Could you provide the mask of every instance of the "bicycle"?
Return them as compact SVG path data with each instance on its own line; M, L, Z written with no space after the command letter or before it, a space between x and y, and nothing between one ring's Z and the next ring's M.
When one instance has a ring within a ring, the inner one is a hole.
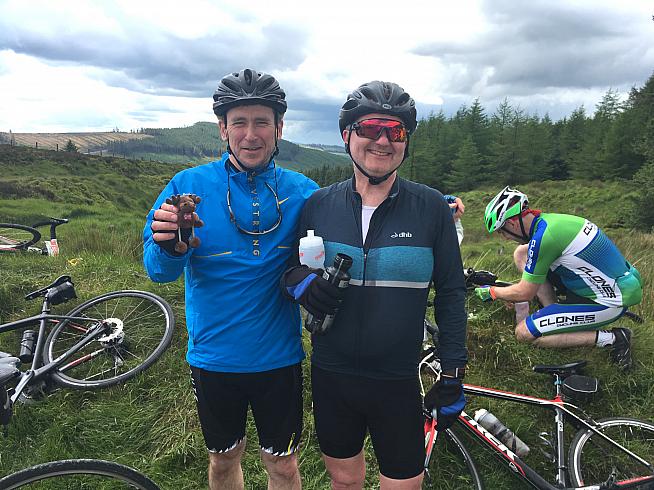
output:
M0 352L0 422L6 427L10 421L16 400L28 401L32 398L45 396L55 386L77 389L97 389L122 383L148 368L161 356L171 343L174 329L174 317L170 306L160 297L146 291L124 290L105 293L80 304L65 315L51 314L51 307L77 298L71 276L61 276L52 283L25 296L25 300L42 299L41 314L0 325L0 334L38 324L38 331L23 330L19 354L15 356L5 352ZM30 369L21 372L19 365L30 364ZM46 337L47 326L53 327ZM15 386L6 388L15 381Z
M160 490L158 486L149 478L132 468L113 462L89 459L76 459L50 462L30 467L12 474L0 479L0 489L7 490L22 488L26 490L47 488L65 490L110 488L116 489ZM42 482L48 480L47 484Z
M50 218L46 220L38 222L30 226L12 223L0 223L0 252L32 252L39 253L43 255L55 256L59 254L59 247L56 234L56 227L62 224L68 223L69 219L57 218ZM35 247L34 245L41 240L41 234L37 228L50 225L50 239L44 242L44 247Z
M654 424L625 417L617 417L594 420L571 401L583 401L575 385L597 386L596 380L579 374L587 361L578 361L562 365L540 365L532 367L535 372L552 375L555 388L555 398L548 399L463 383L465 394L548 408L554 411L556 439L552 441L541 436L541 441L553 452L547 455L550 462L556 464L555 484L550 483L516 454L516 446L509 447L464 411L452 428L448 429L439 437L435 415L425 410L425 445L426 449L425 470L428 485L431 473L457 483L457 488L484 489L483 481L475 461L458 431L464 431L472 439L500 458L524 483L538 489L599 490L603 489L654 488ZM492 272L467 269L466 280L469 289L479 285L505 285ZM419 373L429 372L437 381L440 375L440 363L435 356L435 347L428 346L419 365ZM578 430L566 452L564 439L565 421L569 421ZM437 440L444 447L439 450L439 459L432 458ZM425 319L425 324L432 334L438 331ZM423 397L425 392L421 375L420 382ZM634 314L635 320L641 318Z
M550 454L550 461L556 465L555 485L549 482L517 455L515 446L510 448L464 411L455 423L455 427L463 429L476 441L496 455L520 478L534 488L551 490L558 489L605 489L654 488L654 423L623 417L617 417L594 420L580 408L566 400L575 400L564 395L565 389L574 385L565 383L573 376L578 376L587 361L577 361L562 365L538 365L533 367L535 372L552 375L555 388L555 398L548 399L489 388L464 383L464 394L486 397L552 409L555 413L556 441L542 440L554 453ZM483 482L474 460L462 439L451 428L443 432L447 449L454 454L458 474L453 475L461 484L460 488L484 489ZM437 425L431 414L426 414L425 428L427 447L425 466L428 476L431 452L438 437ZM421 361L420 370L429 369L437 378L440 373L440 366L432 350ZM567 449L567 459L564 444L565 420L571 421L578 431ZM452 460L444 465L451 470ZM435 475L442 471L442 461ZM572 396L573 390L567 389L568 396Z

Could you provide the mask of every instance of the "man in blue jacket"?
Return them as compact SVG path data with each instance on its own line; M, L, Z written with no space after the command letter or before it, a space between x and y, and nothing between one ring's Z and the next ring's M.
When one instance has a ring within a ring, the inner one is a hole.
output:
M425 405L438 411L438 429L445 429L455 420L465 404L461 382L467 359L466 345L465 286L456 230L448 204L437 190L400 178L396 171L407 155L409 139L417 124L414 100L395 83L374 81L363 85L349 95L340 112L339 125L346 149L354 164L354 176L349 180L318 190L307 202L300 221L299 237L311 229L325 240L325 265L331 264L337 252L352 256L351 279L332 327L325 334L312 336L312 388L315 426L324 461L335 489L362 489L365 480L364 437L369 432L379 467L381 489L417 489L421 487L424 457L423 413L417 371L423 336L423 324L430 282L435 286L435 317L439 326L438 354L443 368L442 378L425 397ZM309 310L316 305L305 293L317 288L320 271L297 265L288 269L281 280L286 292Z
M252 410L258 433L261 456L268 473L270 489L299 489L301 485L295 452L302 432L302 350L299 307L282 296L278 284L296 239L298 218L305 201L319 186L301 174L276 167L273 157L277 154L287 105L284 92L272 75L246 69L224 76L213 96L213 105L222 139L227 142L227 151L220 160L179 172L164 188L148 216L144 232L144 263L149 276L156 282L174 281L184 272L188 343L187 360L190 364L199 417L209 454L209 489L245 487L240 461L245 445L245 430L248 407ZM190 193L200 196L197 213L206 224L195 230L201 244L181 255L175 252L177 209L164 201L172 195Z

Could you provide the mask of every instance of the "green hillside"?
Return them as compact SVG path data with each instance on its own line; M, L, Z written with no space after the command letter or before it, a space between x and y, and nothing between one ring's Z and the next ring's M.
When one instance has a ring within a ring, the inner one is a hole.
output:
M141 234L146 212L166 181L185 165L52 152L0 145L0 220L27 223L49 216L70 218L70 223L60 227L61 256L55 258L31 254L0 255L0 323L37 313L40 305L25 302L22 296L63 274L72 275L79 299L54 308L58 312L68 311L73 305L104 292L119 289L142 289L158 293L172 305L178 320L173 345L155 365L139 377L119 387L98 391L58 390L46 399L31 405L18 405L0 452L0 476L33 464L64 458L99 458L117 461L140 469L166 490L195 490L206 487L207 453L199 427L185 356L187 337L184 320L184 283L156 284L149 280L142 267ZM578 213L600 224L641 272L645 282L644 300L632 310L646 318L643 325L627 324L635 333L635 370L627 375L617 372L608 361L607 353L598 349L542 350L516 343L513 334L513 312L497 302L487 306L474 298L468 298L469 383L549 397L551 389L543 375L533 373L530 366L540 363L561 363L584 358L589 360L588 374L599 378L603 389L597 401L583 407L593 416L627 415L650 420L654 406L654 293L654 235L633 230L625 223L623 205L633 191L622 182L578 181L534 182L523 186L535 207L550 211ZM462 194L466 207L462 253L465 265L497 271L503 279L514 280L519 277L512 265L512 245L484 232L482 218L485 204L497 191L496 186L486 186ZM538 432L553 429L550 413L469 397L469 414L478 408L488 408L532 448L527 462L550 477L555 471L540 453ZM329 485L313 429L309 389L305 390L305 430L299 461L305 490L327 490ZM254 425L248 424L248 444L243 464L247 489L266 489L266 478L259 459ZM498 470L494 460L475 448L474 454L481 466L487 489L523 489L507 470ZM0 334L0 351L17 352L21 332ZM368 474L365 489L378 488L377 471L367 442ZM440 480L437 488L457 490L456 482ZM305 386L310 386L309 362L304 363ZM304 333L305 350L310 351L309 337Z
M62 150L69 139L84 153L143 160L185 164L190 163L202 163L219 158L226 149L225 143L220 139L216 123L198 122L191 126L179 128L144 128L135 133L112 132L108 133L60 133L56 134L44 133L16 133L12 135L0 132L0 143L9 143L12 138L19 145L55 150L57 143ZM322 147L318 145L314 148L299 145L282 139L279 143L280 152L276 159L279 165L297 171L307 171L325 166L350 166L350 160L341 148L340 152L331 147Z

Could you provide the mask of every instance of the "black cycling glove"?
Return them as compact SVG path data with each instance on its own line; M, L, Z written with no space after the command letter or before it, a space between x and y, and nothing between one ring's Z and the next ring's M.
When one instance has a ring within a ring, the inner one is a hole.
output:
M343 291L323 278L323 270L310 268L308 266L302 265L287 271L284 277L284 285L287 292L311 314L319 318L335 313L343 297Z
M461 380L456 378L441 378L428 392L425 396L424 400L424 404L427 409L431 411L437 409L437 427L439 431L447 429L455 422L465 406L466 401Z
M177 235L178 231L176 230L172 233L175 233L175 238L168 240L160 241L153 242L157 244L170 255L175 257L179 257L185 254L178 253L174 248L178 241ZM182 242L183 241L188 245L191 234L191 228L183 228L181 231Z

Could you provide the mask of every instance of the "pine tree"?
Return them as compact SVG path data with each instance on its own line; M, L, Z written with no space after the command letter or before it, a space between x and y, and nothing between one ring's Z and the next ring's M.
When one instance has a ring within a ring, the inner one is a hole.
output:
M64 151L68 152L72 152L74 153L78 152L78 147L73 143L71 139L69 139L64 149Z
M585 141L587 124L588 122L585 109L582 105L573 111L568 119L564 119L560 140L560 144L562 157L567 163L572 176L580 178L584 178L591 163L588 159L588 154L583 153L582 149Z
M485 181L485 171L481 156L471 135L469 135L464 141L459 151L456 160L452 163L452 168L447 178L448 189L452 192L469 191Z

